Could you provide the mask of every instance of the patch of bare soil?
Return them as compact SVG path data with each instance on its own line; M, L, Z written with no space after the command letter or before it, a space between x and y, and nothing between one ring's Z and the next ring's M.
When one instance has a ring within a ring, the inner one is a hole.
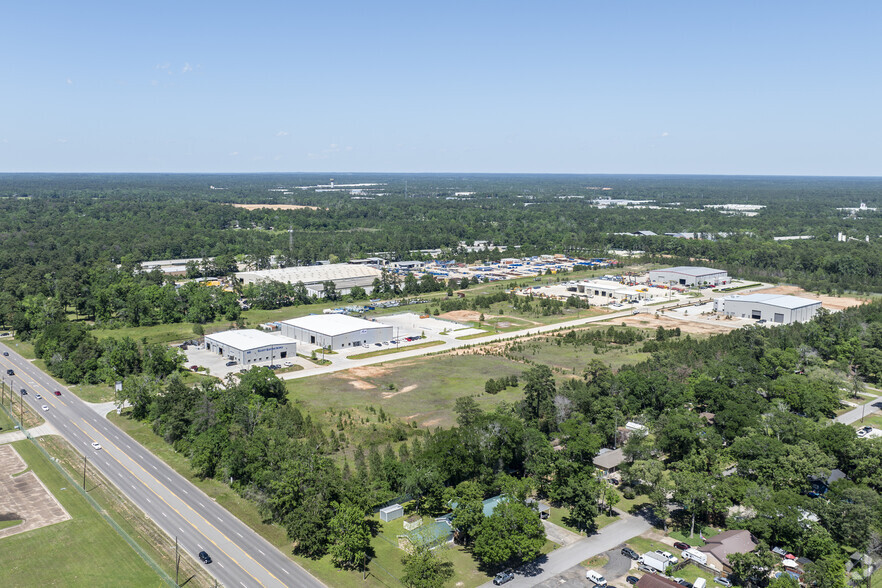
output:
M264 209L283 210L291 210L304 209L319 210L319 207L315 206L303 205L281 204L237 204L233 203L231 206L248 210Z
M34 472L30 471L19 474L28 467L11 445L0 446L0 511L7 516L6 520L22 520L21 524L0 530L0 538L65 521L71 518L67 512L43 484Z
M439 315L438 318L460 322L458 321L474 321L476 322L480 320L481 313L480 312L465 310L458 310L444 313ZM484 315L486 321L492 318L496 318L495 315Z
M817 300L821 302L823 307L833 310L839 310L864 304L868 301L852 297L846 296L835 297L837 296L820 295L808 292L796 286L777 286L775 287L754 291L754 293L792 295Z
M350 380L349 383L351 385L355 388L360 390L364 390L373 389L377 387L370 383L363 380Z
M642 314L630 317L627 317L617 321L632 326L640 328L655 328L661 326L667 329L680 328L682 332L694 334L714 334L727 333L739 327L739 325L723 319L712 322L703 322L678 319L662 316L658 317Z
M402 394L409 392L417 388L417 385L410 385L405 387L400 390L383 392L382 397L384 399L388 399L396 396Z

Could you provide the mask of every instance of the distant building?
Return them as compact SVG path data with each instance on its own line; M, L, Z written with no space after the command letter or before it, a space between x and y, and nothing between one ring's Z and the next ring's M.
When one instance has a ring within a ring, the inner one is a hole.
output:
M281 334L301 342L323 348L340 349L374 344L381 342L387 342L393 339L393 327L389 325L341 314L310 315L280 322Z
M767 294L758 293L745 295L734 295L716 299L714 303L716 311L731 316L741 318L747 318L781 324L790 324L794 322L806 322L812 319L821 308L821 302L817 300L787 295Z
M373 266L353 263L332 264L307 266L301 266L286 268L240 272L236 273L236 278L244 285L266 281L275 281L293 284L302 283L306 286L308 293L320 296L324 295L324 282L334 282L337 295L344 295L349 293L351 289L357 286L370 293L374 279L378 278L382 275L382 271Z
M204 336L206 349L242 365L247 365L264 362L270 362L296 356L296 341L287 337L269 334L253 329L243 329L226 331Z
M707 267L679 266L664 269L652 270L649 273L649 280L654 283L667 284L672 284L684 286L691 286L712 285L717 286L726 284L731 281L726 271Z

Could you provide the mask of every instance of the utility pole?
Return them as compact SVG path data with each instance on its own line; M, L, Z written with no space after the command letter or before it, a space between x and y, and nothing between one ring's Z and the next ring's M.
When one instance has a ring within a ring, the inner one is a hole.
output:
M175 552L176 574L176 585L179 585L179 564L180 560L178 544L178 539L175 535Z
M87 491L86 484L87 463L87 458L88 457L84 456L83 478L83 487L84 491Z

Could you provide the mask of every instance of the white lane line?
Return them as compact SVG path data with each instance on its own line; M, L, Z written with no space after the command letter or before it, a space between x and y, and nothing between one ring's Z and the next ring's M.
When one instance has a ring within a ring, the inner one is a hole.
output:
M151 464L154 470L158 470L158 467L157 469L156 465Z
M219 562L216 562L218 566L221 566L219 567L224 568L223 564Z
M148 502L152 502L150 499L145 497Z
M162 514L162 516L167 518L167 514L166 516L165 512L160 513Z
M283 568L281 569L288 575L290 575L290 573L287 569Z
M183 535L184 531L183 529L179 527L179 529Z
M204 508L205 506L203 503L199 502L200 506Z
M263 551L258 548L258 550L262 555L266 556L266 555Z
M183 489L181 490L186 494L188 494L187 490Z
M241 538L243 538L243 537L237 530L236 534Z
M240 582L240 586L241 585L245 588L247 588L247 586L242 582Z

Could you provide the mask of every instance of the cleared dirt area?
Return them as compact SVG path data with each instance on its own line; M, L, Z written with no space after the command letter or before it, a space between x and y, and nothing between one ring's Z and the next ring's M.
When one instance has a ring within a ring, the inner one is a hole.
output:
M72 519L68 513L42 483L33 471L18 474L27 469L27 465L11 445L2 445L0 449L0 520L22 520L21 524L0 530L1 538Z
M363 380L350 380L350 385L357 389L362 390L366 390L376 388L376 386L367 382Z
M657 318L651 315L642 314L640 315L624 318L620 320L616 318L616 323L624 323L627 325L642 328L656 328L660 325L666 329L680 328L682 332L694 334L714 334L727 333L741 326L739 323L722 319L718 321L708 322L691 321L661 316Z
M308 209L315 210L319 210L319 207L315 206L303 205L281 204L230 204L234 207L250 210L263 209L286 210Z
M821 301L823 307L833 310L839 310L864 304L868 301L847 296L835 297L837 296L820 295L808 292L796 286L775 286L777 287L768 288L754 291L753 293L792 295Z
M450 320L458 322L465 321L479 321L481 316L480 312L464 310L457 310L444 313L439 315L438 318ZM485 321L496 317L496 315L485 314Z

